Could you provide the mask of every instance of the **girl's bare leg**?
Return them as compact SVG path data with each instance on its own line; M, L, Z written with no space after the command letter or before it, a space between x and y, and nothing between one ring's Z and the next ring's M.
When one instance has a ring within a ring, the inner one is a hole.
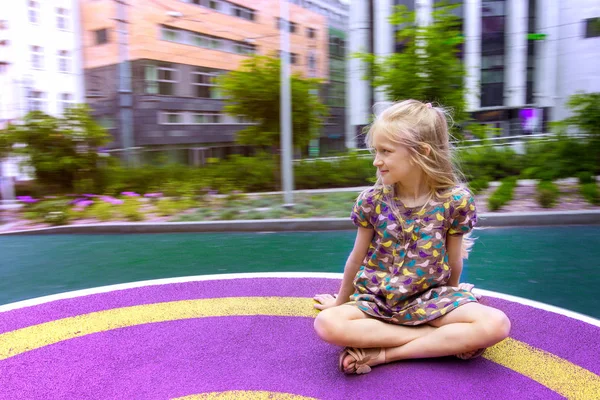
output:
M369 363L373 365L405 359L437 357L466 353L495 344L507 337L510 329L510 323L505 314L498 310L476 303L468 303L433 321L429 325L410 327L390 324L368 317L354 306L344 305L322 311L315 320L315 330L322 339L335 345L365 348L382 347L383 350L378 358ZM343 361L345 366L352 362L352 356Z
M360 348L391 347L401 346L409 342L433 332L436 328L431 326L425 325L417 327L410 327L391 324L369 317L353 305L342 305L337 307L330 308L320 312L315 320L314 325L317 334L324 340L329 343L341 346L347 346Z

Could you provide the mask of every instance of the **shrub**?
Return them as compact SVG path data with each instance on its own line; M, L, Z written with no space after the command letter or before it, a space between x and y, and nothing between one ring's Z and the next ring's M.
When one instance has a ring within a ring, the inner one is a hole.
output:
M126 198L123 204L119 206L119 210L125 219L129 221L143 221L145 218L144 214L140 210L141 204L137 198Z
M586 184L594 183L595 185L596 181L595 177L592 172L585 171L584 172L580 172L578 175L579 183L583 185Z
M504 205L511 201L513 197L514 191L516 184L516 178L513 177L504 179L494 193L489 197L488 201L488 205L491 211L495 211L499 209Z
M537 185L536 199L541 206L545 208L552 208L556 203L560 193L558 188L553 182L545 181L540 181Z
M596 183L586 183L581 185L580 186L580 192L585 199L591 204L596 205L600 205L600 192Z
M69 218L69 200L65 199L54 199L50 200L44 200L27 206L24 215L29 219L47 222L54 224L64 224L68 222Z
M109 203L104 201L97 201L86 210L85 214L93 218L95 218L101 221L109 221L115 218L117 211L115 205Z
M485 177L481 177L481 178L474 179L473 181L469 182L469 186L471 190L474 194L477 194L486 189L489 187L489 178Z

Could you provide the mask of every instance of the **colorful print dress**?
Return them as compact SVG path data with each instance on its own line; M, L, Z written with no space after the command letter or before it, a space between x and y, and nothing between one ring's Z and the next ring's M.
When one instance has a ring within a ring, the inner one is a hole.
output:
M440 193L423 207L408 208L397 198L392 199L387 188L375 187L366 190L358 197L350 217L356 226L374 229L375 233L365 258L354 280L355 293L350 300L365 313L388 322L403 325L419 325L435 319L466 303L476 301L472 293L446 286L451 275L445 243L447 235L461 235L470 232L477 219L473 196L469 190L460 185L450 190ZM391 211L389 201L394 201L397 207L396 214Z

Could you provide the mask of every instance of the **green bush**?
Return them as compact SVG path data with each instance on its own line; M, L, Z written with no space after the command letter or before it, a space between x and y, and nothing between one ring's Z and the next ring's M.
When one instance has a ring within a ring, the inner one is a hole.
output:
M586 184L592 183L596 184L596 179L593 173L592 173L588 171L584 171L579 173L578 176L579 183L583 185Z
M58 225L67 223L70 217L69 210L69 200L65 199L52 199L48 200L44 200L27 206L24 211L24 216L29 219L42 222L46 222Z
M512 200L514 193L514 189L517 183L516 178L512 177L503 180L500 185L488 199L488 205L491 211L496 211L506 204Z
M585 199L591 204L596 205L600 205L600 192L596 183L588 183L580 185L580 192Z
M477 194L485 190L489 187L489 178L487 177L483 177L475 179L473 181L469 182L469 186L471 190L474 194Z
M536 191L536 200L542 207L547 208L552 208L556 203L560 193L558 188L553 182L547 181L541 181L537 184Z
M125 199L123 204L119 206L119 210L125 219L129 221L143 221L145 218L144 214L140 211L141 204L137 198L129 198Z
M523 165L525 165L523 157L507 147L503 147L499 148L490 146L482 147L460 149L457 154L457 162L461 170L469 182L477 180L500 180L512 176L517 176L521 172Z
M103 201L95 201L89 208L85 210L85 215L102 221L109 221L115 219L117 212L116 206L107 202Z
M194 207L198 203L190 198L183 198L178 200L166 198L162 198L155 202L154 205L157 214L161 216L170 216L184 211Z

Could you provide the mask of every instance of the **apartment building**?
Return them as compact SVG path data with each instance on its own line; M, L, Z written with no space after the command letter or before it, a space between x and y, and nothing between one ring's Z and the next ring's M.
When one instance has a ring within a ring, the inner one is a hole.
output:
M128 0L124 13L120 14L119 3L113 0L81 0L86 96L95 113L115 137L111 150L117 152L130 145L138 149L145 161L150 161L156 156L165 156L174 161L195 164L201 163L206 157L220 157L238 151L234 143L236 133L249 123L242 118L223 113L224 102L216 82L217 75L239 68L241 62L254 54L278 55L280 47L280 11L278 2L271 0L210 0ZM328 79L329 69L327 20L324 16L291 3L289 7L290 23L290 59L292 72L298 72L306 76ZM132 123L129 143L121 130L119 96L120 78L128 75L119 68L120 60L126 57L130 61L131 81L131 103ZM123 38L120 32L119 18L127 21L127 46L119 45Z

